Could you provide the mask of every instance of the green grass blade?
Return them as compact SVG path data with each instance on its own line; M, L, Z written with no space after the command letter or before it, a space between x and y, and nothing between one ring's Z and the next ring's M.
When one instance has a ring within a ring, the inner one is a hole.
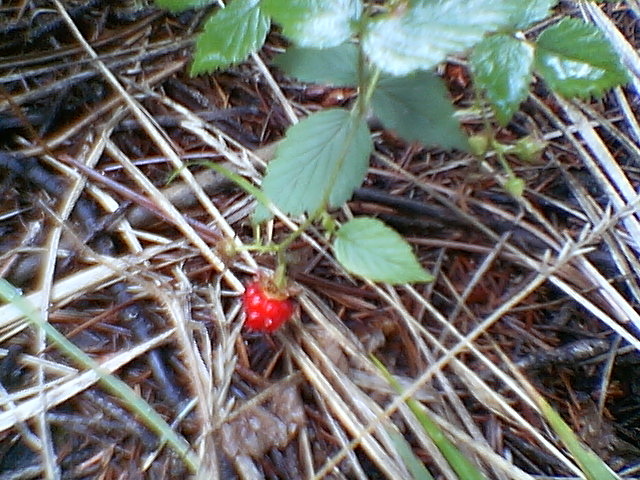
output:
M161 441L166 441L183 460L189 469L194 472L198 471L199 462L197 456L188 443L173 430L155 410L125 383L101 368L97 363L50 324L44 321L33 305L29 303L13 285L3 278L0 278L0 298L14 305L22 311L33 328L43 329L48 339L66 355L82 368L93 370L98 375L101 385L108 391L123 401L125 405L143 421L147 427L159 435Z
M444 434L440 428L429 416L420 403L414 399L408 398L405 402L421 424L424 430L443 455L451 467L461 480L488 480ZM403 393L402 387L379 360L371 355L372 360L382 373L385 378L392 387L399 395Z
M585 475L590 480L621 480L619 476L609 468L607 464L601 459L591 450L583 446L581 442L571 429L561 417L548 403L543 397L536 393L536 400L543 414L555 432L572 455Z
M271 203L269 199L260 188L257 187L240 175L215 162L207 161L196 161L189 164L192 165L202 165L215 171L234 183L243 190L254 197L259 203L268 208L270 207ZM170 182L179 172L179 170L173 174L169 180Z
M537 391L526 378L502 351L495 345L496 350L501 357L509 366L513 375L525 389L538 406L542 414L567 449L582 471L588 480L622 480L619 476L609 468L607 464L601 459L591 450L583 444L562 418Z
M399 432L392 428L388 428L387 431L396 450L401 457L407 469L411 474L414 480L434 480L432 476L421 461L417 457L413 452L409 444Z

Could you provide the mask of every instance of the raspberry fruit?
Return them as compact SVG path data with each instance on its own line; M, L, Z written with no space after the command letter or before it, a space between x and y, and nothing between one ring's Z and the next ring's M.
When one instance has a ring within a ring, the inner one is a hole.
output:
M260 281L253 281L247 285L243 297L243 303L246 315L245 327L250 330L272 333L276 330L286 321L291 318L294 310L294 302L286 296L279 296L268 291Z

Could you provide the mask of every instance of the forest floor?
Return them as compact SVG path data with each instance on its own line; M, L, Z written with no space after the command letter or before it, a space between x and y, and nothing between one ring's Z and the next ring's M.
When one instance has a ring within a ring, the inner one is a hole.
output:
M275 262L268 255L228 254L230 238L246 244L255 240L249 219L255 200L228 182L210 173L206 192L181 169L182 179L165 188L167 178L181 166L199 160L218 161L258 184L272 143L283 137L291 117L353 102L353 90L296 83L271 66L271 60L287 43L274 28L260 54L226 71L190 78L187 67L203 12L174 15L132 2L36 2L0 2L0 275L17 287L47 322L150 405L189 448L180 457L121 399L99 383L99 376L68 357L13 304L0 305L0 480L38 478L90 479L186 478L190 465L199 468L198 478L248 479L343 478L410 478L389 432L399 431L436 478L458 478L369 358L374 354L488 479L582 478L578 467L539 412L517 370L548 400L585 444L624 478L640 478L640 206L637 195L640 182L640 44L638 0L611 3L560 2L550 23L567 16L579 16L600 27L633 70L630 84L589 102L562 100L537 82L511 123L496 134L506 144L530 134L547 145L531 162L509 157L513 169L527 184L522 199L514 199L501 188L498 160L405 143L390 131L374 130L375 149L365 184L338 216L375 214L404 235L436 282L392 288L352 278L337 265L323 236L313 229L294 243L289 260L298 309L294 319L272 336L242 329L241 291L259 270L269 272ZM441 70L457 109L468 112L475 102L464 58L453 58ZM469 112L460 117L467 134L480 133L485 119ZM281 239L296 223L277 220L262 234ZM141 204L158 212L156 216L145 214Z

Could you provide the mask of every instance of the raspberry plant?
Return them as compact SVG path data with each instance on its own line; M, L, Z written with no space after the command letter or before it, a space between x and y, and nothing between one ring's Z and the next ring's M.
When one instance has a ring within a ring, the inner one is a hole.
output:
M548 16L558 0L388 0L384 2L366 2L362 0L233 0L209 16L198 39L191 69L193 76L239 63L262 47L273 20L292 43L292 47L275 59L275 64L287 74L304 82L357 88L358 97L349 108L333 108L314 113L288 129L274 159L269 164L261 188L265 197L288 216L307 216L298 231L272 250L278 253L280 272L284 272L284 250L302 230L321 219L332 236L335 257L349 272L372 280L395 283L432 281L432 276L421 267L407 243L394 231L375 218L355 218L337 228L326 212L344 204L364 179L373 147L366 119L371 114L408 141L470 151L480 156L493 149L507 172L506 189L516 196L522 193L525 184L513 174L503 154L520 151L520 146L503 146L494 139L492 121L505 127L527 95L535 72L553 90L564 97L593 97L627 81L627 72L599 29L578 19L567 18L545 29L534 38L526 35L526 29ZM455 111L443 82L433 70L450 55L466 53L479 100L490 105L494 117L486 120L486 132L469 140L455 118ZM174 10L202 7L213 2L206 0L157 0L158 5ZM259 204L252 219L257 225L273 216L266 204Z

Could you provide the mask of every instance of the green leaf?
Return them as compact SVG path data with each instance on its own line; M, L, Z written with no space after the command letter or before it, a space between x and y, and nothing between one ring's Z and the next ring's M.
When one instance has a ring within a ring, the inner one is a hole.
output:
M577 19L566 18L546 29L538 38L535 55L535 68L545 80L551 89L566 97L582 97L599 96L609 89L627 82L628 75L618 56L604 36L596 27Z
M517 8L510 18L510 24L516 29L524 29L537 22L549 16L551 12L551 8L555 6L558 2L558 0L521 0L521 4L525 3L518 8Z
M412 251L411 246L395 231L379 220L367 217L361 217L350 220L337 231L334 243L334 252L339 263L350 273L375 281L396 284L433 281L434 277L422 268Z
M398 9L386 15L378 16L368 24L363 40L363 47L370 60L382 70L395 75L404 75L418 69L428 70L444 60L448 54L463 51L479 42L485 34L510 25L511 18L518 8L522 9L522 0L466 0L416 0L403 10ZM401 2L404 8L405 2Z
M286 74L303 82L323 84L338 86L355 86L358 82L357 66L358 62L358 51L356 45L349 43L345 43L336 47L321 49L302 48L296 47L289 48L286 52L275 57L274 64L283 70Z
M476 46L470 58L471 66L475 81L478 87L484 90L499 123L504 126L508 123L520 104L527 96L532 76L533 54L533 48L524 42L505 34L500 34L486 38Z
M325 206L336 207L340 206L350 198L353 192L362 182L367 171L369 156L373 147L368 128L364 120L354 116L344 109L328 109L311 115L288 129L286 136L279 146L274 160L269 163L262 185L262 189L269 199L285 213L296 216L306 213L314 213ZM262 206L257 207L253 221L259 223L269 217L269 212Z
M201 8L210 4L215 0L155 0L156 5L161 8L169 10L172 12L180 12L185 11L191 9Z
M380 120L386 128L394 130L407 141L419 141L426 145L437 144L446 148L457 148L463 150L469 150L468 142L466 137L462 132L458 123L453 117L454 109L448 97L448 93L444 82L432 72L417 72L408 76L401 77L383 76L378 83L372 97L372 105L374 113Z
M249 54L261 49L270 27L270 18L261 11L258 0L233 0L226 8L219 10L207 19L204 30L198 37L196 43L196 47L190 74L195 75L231 65L243 61Z
M353 24L359 19L362 9L362 0L263 0L262 5L265 11L272 16L274 20L282 26L283 33L299 46L303 47L324 48L336 46L344 42L354 33Z

